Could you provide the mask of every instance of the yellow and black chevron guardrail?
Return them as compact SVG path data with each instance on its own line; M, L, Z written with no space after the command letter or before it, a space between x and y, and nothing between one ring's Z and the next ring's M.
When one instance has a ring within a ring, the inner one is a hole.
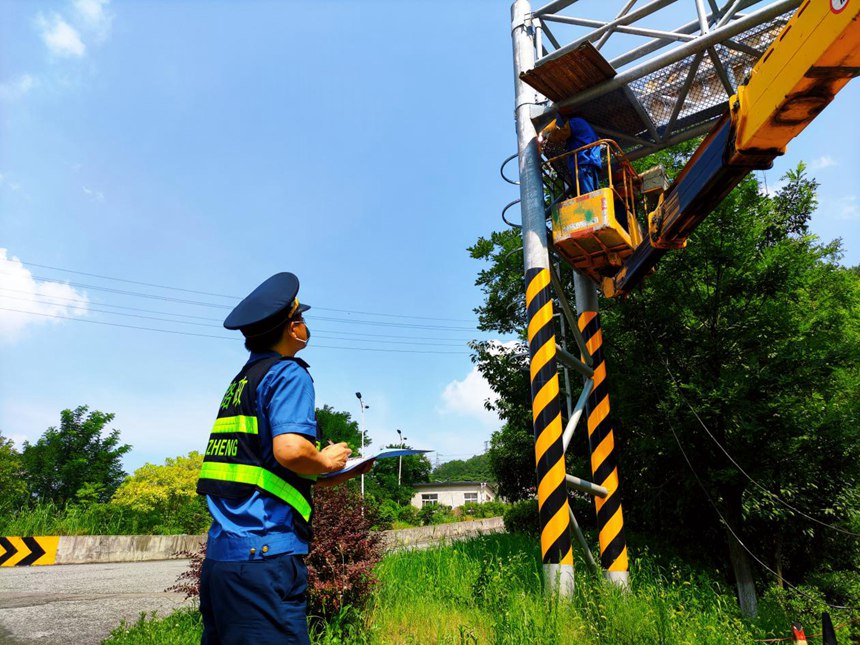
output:
M558 372L556 364L556 346L549 270L542 268L531 268L526 273L526 299L528 322L528 339L531 359L530 367L536 461L538 482L538 499L541 530L541 550L544 564L574 565L569 526L569 507L566 487Z
M606 378L606 366L604 361L602 333L598 313L594 311L583 311L579 317L579 326L593 361L592 367L594 371L592 391L586 402L587 422L593 482L607 489L608 494L605 498L595 497L601 566L608 572L628 572L628 557L623 524L623 518L613 431L610 418L610 403Z
M40 565L50 565L55 563L59 540L59 536L38 536L32 537L0 536L0 567Z

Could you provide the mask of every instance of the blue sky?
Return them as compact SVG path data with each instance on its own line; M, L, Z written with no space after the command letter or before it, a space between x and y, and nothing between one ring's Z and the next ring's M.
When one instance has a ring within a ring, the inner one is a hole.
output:
M83 404L117 414L114 425L134 448L125 461L128 469L203 447L222 391L246 357L239 338L219 326L230 307L267 276L286 269L299 275L314 339L303 355L316 378L317 402L358 415L357 390L364 395L368 430L377 445L395 441L398 427L415 447L437 450L442 460L480 453L499 421L482 409L489 390L473 369L465 342L478 337L473 309L482 299L473 282L480 267L464 250L479 237L501 227L499 209L517 194L498 175L498 163L515 150L508 2L117 2L65 0L57 2L0 2L0 378L0 431L18 441L33 440L59 420L59 410ZM799 138L766 178L772 187L786 169L805 159L822 185L813 229L825 239L844 237L847 264L860 264L858 125L849 108L860 100L856 82Z

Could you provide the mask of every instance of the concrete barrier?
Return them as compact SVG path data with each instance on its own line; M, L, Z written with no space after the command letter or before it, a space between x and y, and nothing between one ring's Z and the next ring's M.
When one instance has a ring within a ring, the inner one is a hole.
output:
M206 535L135 535L131 536L62 536L59 540L55 564L70 564L147 561L152 560L164 560L176 558L176 553L182 551L195 551L206 539Z
M411 547L418 548L441 542L459 540L484 534L502 532L504 531L503 521L501 517L496 517L478 520L385 531L383 533L383 543L386 550L392 550Z
M0 537L0 566L102 563L165 560L177 558L180 551L196 551L200 544L206 541L206 535L135 535L131 536L70 536L50 537ZM501 517L478 520L387 531L382 532L384 550L394 550L404 548L418 548L441 542L462 539L505 530Z

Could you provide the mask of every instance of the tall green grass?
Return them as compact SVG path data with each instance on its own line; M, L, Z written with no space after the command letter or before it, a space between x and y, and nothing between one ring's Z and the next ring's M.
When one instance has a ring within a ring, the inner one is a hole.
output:
M44 535L126 535L149 534L176 534L187 533L189 527L166 525L151 514L141 513L109 503L97 503L86 505L70 504L66 506L59 506L49 502L41 502L30 508L25 508L0 514L0 535L19 535L23 536ZM208 527L208 523L195 528L194 533L203 533Z
M389 553L376 569L380 580L370 605L362 616L348 609L328 623L313 622L312 641L315 645L529 645L537 643L575 643L579 645L733 645L748 644L755 639L788 636L790 621L803 620L809 634L818 631L821 606L804 597L770 589L763 594L759 619L747 622L741 618L732 589L718 581L721 576L674 561L661 565L649 552L639 552L632 561L631 588L626 592L590 574L582 559L576 562L576 589L572 598L549 598L542 592L543 577L538 545L529 536L497 534L428 549ZM175 614L168 619L138 622L105 642L113 645L199 642L201 627L198 618ZM852 617L834 612L834 623ZM161 623L165 634L183 633L171 639L161 635ZM853 635L842 631L839 636L849 642Z
M632 572L633 587L626 593L591 576L581 561L577 563L576 594L570 599L549 599L542 591L542 567L537 544L528 537L505 534L488 536L439 548L389 555L379 566L380 585L366 622L369 643L483 643L505 644L564 642L588 644L653 643L677 644L748 643L753 635L740 618L732 594L705 576L685 575L673 580L647 561Z

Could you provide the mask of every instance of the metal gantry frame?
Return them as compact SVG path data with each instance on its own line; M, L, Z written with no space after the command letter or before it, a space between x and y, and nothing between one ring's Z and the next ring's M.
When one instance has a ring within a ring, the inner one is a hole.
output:
M706 133L728 105L728 101L802 0L709 0L626 0L623 5L603 0L557 0L529 13L537 57L535 69L564 56L588 42L602 53L613 48L616 54L606 60L615 72L614 76L568 96L540 100L532 115L536 122L548 121L557 111L579 113L590 121L600 135L618 140L631 160ZM641 121L614 128L611 120L612 92L622 92ZM672 29L655 28L653 23L675 24L684 9L689 12L689 19ZM590 12L607 14L602 18L583 17Z
M521 203L523 247L542 553L549 590L572 594L574 577L569 535L572 531L584 552L586 560L595 570L599 569L569 505L567 488L593 495L595 500L601 565L606 579L625 587L628 581L628 562L602 344L596 284L574 271L576 314L569 303L559 275L560 267L550 265L545 183L535 132L557 114L584 116L601 136L616 140L632 160L706 133L728 105L728 100L803 0L685 0L691 19L670 30L661 26L678 20L679 0L625 0L617 6L605 0L555 0L534 11L528 0L515 0L511 8L515 82L515 119L517 124L520 197L505 208ZM565 472L564 457L581 416L586 416L593 483ZM581 376L584 385L574 403L573 371ZM561 429L561 396L563 392L568 421ZM568 350L568 335L573 338L581 359ZM561 367L564 389L559 388L557 360ZM561 343L556 341L556 315L559 319ZM610 60L601 55L614 47L617 51ZM554 313L552 292L562 311ZM620 52L616 44L620 38L627 39ZM577 59L585 51L587 62Z

